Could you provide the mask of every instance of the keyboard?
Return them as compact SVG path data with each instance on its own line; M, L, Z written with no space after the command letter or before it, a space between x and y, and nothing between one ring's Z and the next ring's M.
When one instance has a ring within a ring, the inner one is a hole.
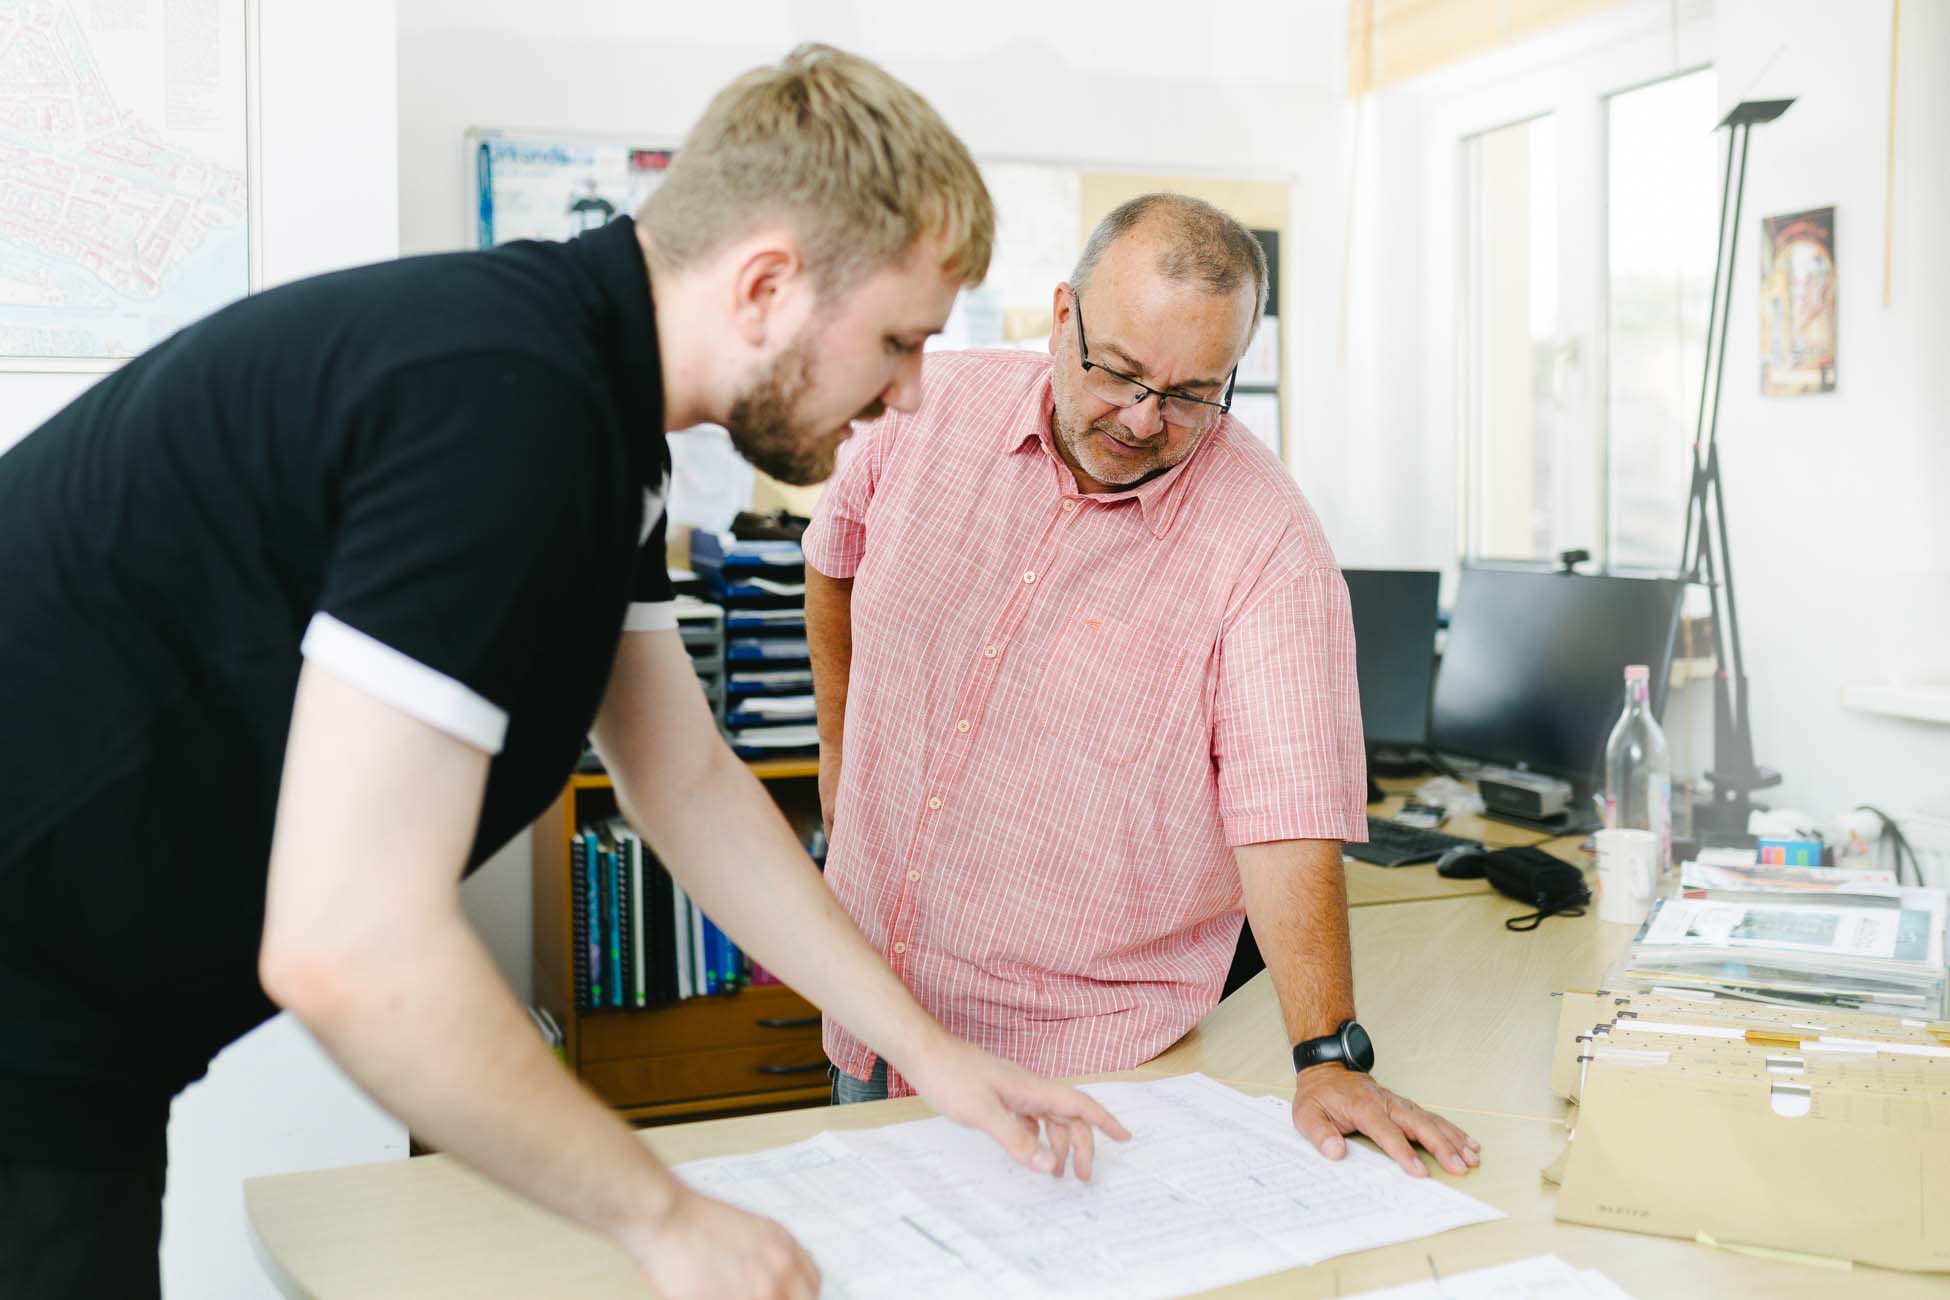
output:
M1393 867L1435 860L1451 848L1462 846L1481 847L1481 842L1432 830L1408 826L1386 819L1368 816L1369 841L1364 844L1349 843L1344 846L1345 856L1385 867Z

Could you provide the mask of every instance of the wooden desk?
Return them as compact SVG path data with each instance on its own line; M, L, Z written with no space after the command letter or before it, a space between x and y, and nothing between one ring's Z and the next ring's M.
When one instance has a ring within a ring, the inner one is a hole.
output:
M523 1203L444 1156L432 1156L380 1165L249 1180L245 1200L263 1260L288 1295L328 1300L526 1300L538 1296L571 1296L596 1300L642 1300L645 1294L624 1256L611 1245ZM1555 1223L1555 1190L1538 1175L1561 1148L1563 1127L1543 1120L1456 1114L1483 1143L1483 1166L1462 1180L1435 1174L1506 1213L1503 1220L1353 1255L1209 1293L1226 1297L1326 1297L1427 1278L1430 1257L1445 1276L1537 1253L1553 1253L1578 1266L1597 1267L1641 1300L1667 1296L1764 1296L1772 1300L1830 1300L1837 1295L1903 1298L1941 1295L1942 1278L1860 1269L1848 1275L1708 1250L1683 1241ZM829 1128L859 1128L923 1117L929 1112L909 1099L821 1111L786 1112L646 1130L642 1136L664 1160L675 1162L790 1143ZM1156 1077L1149 1068L1109 1078ZM1257 1084L1248 1090L1272 1094L1283 1090Z
M1344 862L1348 906L1353 909L1362 909L1384 904L1409 903L1478 896L1492 893L1491 887L1483 879L1447 879L1438 875L1433 862L1386 868L1349 857Z
M1634 926L1598 922L1591 910L1583 917L1554 917L1530 932L1511 932L1502 922L1529 909L1498 894L1365 908L1351 912L1357 1013L1376 1041L1378 1079L1420 1104L1557 1121L1567 1109L1549 1090L1546 1071L1559 1003L1551 994L1569 987L1592 987L1628 947ZM1151 1064L1174 1073L1196 1069L1229 1081L1272 1084L1291 1077L1291 1060L1270 978L1264 972L1220 1004L1194 1031Z
M1557 917L1530 934L1506 931L1501 920L1522 910L1498 895L1362 908L1353 915L1358 991L1363 1018L1376 1032L1383 1081L1451 1115L1483 1143L1483 1166L1459 1183L1468 1193L1504 1211L1508 1218L1393 1247L1359 1253L1213 1293L1230 1297L1322 1297L1427 1278L1430 1257L1445 1275L1541 1252L1600 1269L1635 1296L1753 1296L1776 1300L1942 1296L1944 1277L1861 1269L1848 1273L1732 1255L1679 1241L1554 1222L1555 1191L1537 1173L1558 1154L1564 1130L1546 1084L1557 989L1591 984L1629 942L1632 927ZM288 1294L326 1300L463 1297L484 1300L550 1295L641 1300L643 1293L623 1256L610 1245L539 1211L440 1155L339 1170L248 1180L244 1198L263 1261ZM1143 1078L1197 1069L1260 1093L1287 1095L1292 1081L1277 1008L1263 976L1222 1004L1193 1034L1145 1068L1109 1078ZM860 1128L922 1117L926 1108L909 1099L853 1107L786 1112L666 1127L639 1134L667 1162L741 1152L797 1141L826 1128Z
M1482 879L1448 879L1438 876L1432 862L1388 869L1347 856L1345 865L1349 907L1463 897L1492 893L1491 887ZM1550 838L1545 833L1472 815L1449 818L1440 829L1445 833L1481 841L1493 848L1541 844ZM1386 792L1383 800L1368 805L1369 816L1392 818L1421 779L1413 778L1383 778L1378 782Z

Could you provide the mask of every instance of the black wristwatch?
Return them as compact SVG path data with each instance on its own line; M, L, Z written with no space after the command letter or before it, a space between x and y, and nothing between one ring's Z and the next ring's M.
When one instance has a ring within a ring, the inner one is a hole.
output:
M1341 1023L1334 1034L1307 1040L1293 1047L1293 1060L1296 1073L1319 1064L1339 1062L1352 1071L1366 1073L1372 1070L1375 1059L1373 1044L1367 1032L1358 1022L1350 1019Z

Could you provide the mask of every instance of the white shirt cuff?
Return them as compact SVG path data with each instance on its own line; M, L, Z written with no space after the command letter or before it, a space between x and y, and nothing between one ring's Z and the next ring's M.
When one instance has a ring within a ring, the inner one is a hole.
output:
M301 654L384 703L441 730L492 756L503 748L508 721L506 712L468 687L325 612L315 612L301 643Z
M633 602L628 607L623 625L624 632L640 632L674 630L678 624L674 601L657 602Z

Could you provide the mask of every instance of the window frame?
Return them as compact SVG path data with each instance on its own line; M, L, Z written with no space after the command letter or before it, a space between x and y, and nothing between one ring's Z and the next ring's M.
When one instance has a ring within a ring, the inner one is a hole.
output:
M1676 528L1672 545L1673 565L1615 564L1612 554L1615 535L1613 505L1616 495L1611 475L1612 454L1610 348L1612 314L1610 247L1611 177L1610 102L1620 96L1712 69L1714 62L1708 59L1608 90L1599 97L1600 125L1604 138L1603 164L1599 173L1601 192L1600 262L1604 276L1601 300L1601 341L1607 364L1601 416L1599 458L1600 485L1598 549L1593 550L1594 557L1602 556L1606 570L1632 576L1665 576L1676 572L1682 536ZM1720 164L1724 162L1725 137L1715 132ZM1683 499L1674 497L1674 518L1683 520Z
M1609 566L1611 539L1609 332L1609 180L1608 101L1614 96L1712 66L1712 7L1703 0L1653 4L1642 0L1429 75L1417 89L1424 132L1425 193L1449 199L1428 205L1429 311L1450 326L1431 330L1433 373L1449 381L1435 384L1428 415L1454 432L1454 554L1464 562L1513 559L1482 554L1475 548L1478 456L1473 427L1477 306L1470 300L1474 195L1467 151L1471 138L1550 114L1557 119L1558 292L1555 387L1559 390L1551 497L1551 553L1585 549L1600 568Z

